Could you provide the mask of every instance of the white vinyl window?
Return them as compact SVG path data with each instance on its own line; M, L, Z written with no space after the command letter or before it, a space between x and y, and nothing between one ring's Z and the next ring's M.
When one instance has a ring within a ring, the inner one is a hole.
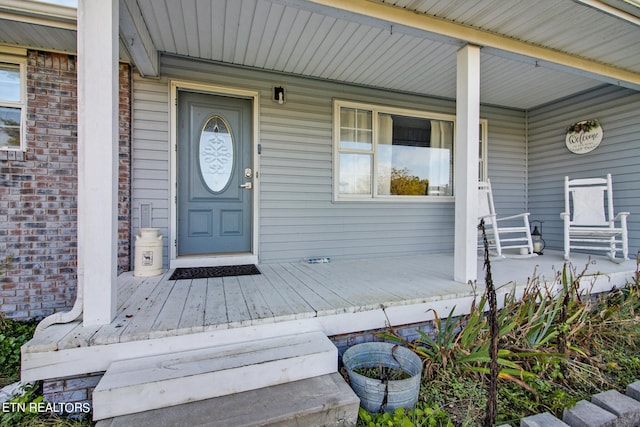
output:
M421 111L379 106L342 101L334 101L334 200L394 200L403 199L420 200L453 195L453 164L454 116L430 113Z
M453 181L455 116L405 109L336 100L334 106L334 201L373 200L449 200L453 194ZM481 120L479 132L479 179L486 180L487 121Z
M24 150L24 130L26 102L26 61L22 58L0 54L0 149L9 150Z

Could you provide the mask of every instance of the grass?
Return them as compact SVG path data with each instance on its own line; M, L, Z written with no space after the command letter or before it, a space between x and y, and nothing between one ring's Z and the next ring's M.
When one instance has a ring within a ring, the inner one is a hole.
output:
M566 265L558 277L559 289L551 288L534 277L518 299L513 292L505 297L501 309L495 312L499 334L497 361L498 387L497 392L497 417L494 424L519 425L520 418L547 411L561 418L564 409L601 391L613 389L623 392L627 385L640 379L640 287L638 271L627 287L596 296L580 291L580 281L585 270L578 272ZM447 417L426 415L416 420L413 413L402 418L398 413L390 423L380 423L383 415L369 414L370 421L360 417L359 426L451 425L468 427L485 425L490 368L490 340L487 299L485 294L467 316L441 318L435 313L435 331L431 334L422 333L419 339L408 343L391 328L382 337L392 342L403 344L422 357L424 368L419 402L422 406L446 413Z

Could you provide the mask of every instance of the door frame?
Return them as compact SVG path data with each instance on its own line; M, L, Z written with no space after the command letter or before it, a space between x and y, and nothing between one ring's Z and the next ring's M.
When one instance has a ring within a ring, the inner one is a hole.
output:
M168 243L170 268L187 267L232 265L237 264L258 263L259 233L259 196L260 187L259 174L259 158L257 150L259 139L259 91L178 80L170 80L170 145L169 149L170 155L169 223L169 238ZM177 146L178 140L177 117L178 112L177 103L178 91L183 89L204 94L230 96L252 100L251 144L252 159L254 172L252 201L251 208L252 225L251 251L247 253L200 256L186 256L178 257L177 252L177 161Z

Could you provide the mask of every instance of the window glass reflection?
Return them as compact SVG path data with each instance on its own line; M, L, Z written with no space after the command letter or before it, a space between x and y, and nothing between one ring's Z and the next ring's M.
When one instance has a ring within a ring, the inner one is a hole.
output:
M16 108L0 107L0 147L20 147L20 122L21 108Z
M377 174L377 195L428 196L452 195L452 172L453 122L380 113L378 117Z
M371 156L359 154L340 154L340 173L339 190L341 194L358 195L371 195Z
M4 101L17 102L21 102L20 89L20 71L19 66L15 66L7 64L0 64L0 100Z

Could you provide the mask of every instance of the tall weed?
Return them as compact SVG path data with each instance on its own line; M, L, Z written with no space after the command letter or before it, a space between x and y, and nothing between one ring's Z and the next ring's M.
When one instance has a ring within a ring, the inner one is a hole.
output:
M640 349L640 287L633 282L623 289L616 289L602 295L590 295L590 289L584 289L587 266L578 272L569 264L565 264L557 276L554 284L547 284L534 275L527 285L516 293L515 289L505 295L502 307L496 315L499 332L498 357L501 403L505 404L505 394L514 398L521 396L518 401L526 401L538 411L548 410L554 412L597 391L616 386L610 378L623 377L631 381L634 374L640 375L640 358L625 356L616 352L616 357L623 357L621 362L612 364L606 360L617 349L626 349L628 354L635 355ZM487 294L477 297L469 314L453 318L454 308L443 318L435 311L433 333L418 332L419 338L408 343L391 327L383 337L408 346L423 358L425 379L435 381L448 377L472 378L487 383L490 372L490 339L488 319L485 313L488 309ZM502 406L502 417L512 409Z

